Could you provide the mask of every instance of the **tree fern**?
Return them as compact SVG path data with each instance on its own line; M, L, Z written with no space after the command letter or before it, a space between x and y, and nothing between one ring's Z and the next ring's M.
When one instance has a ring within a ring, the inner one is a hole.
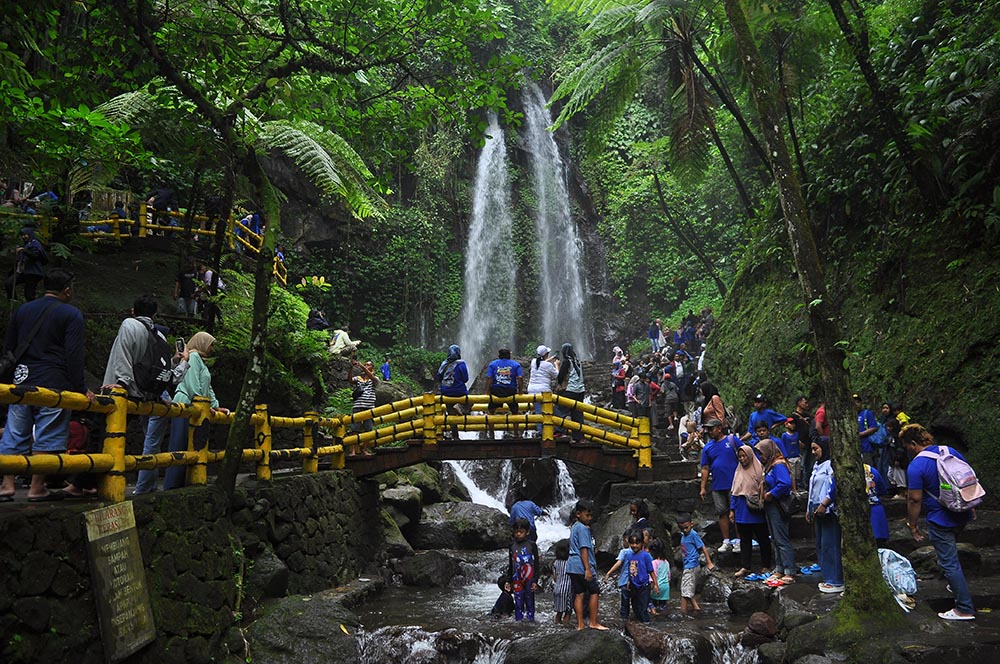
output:
M639 80L639 59L628 42L615 42L601 49L578 67L561 83L552 96L550 103L569 97L567 102L554 122L552 127L557 128L564 122L588 105L598 94L605 93L608 110L619 113L633 96Z

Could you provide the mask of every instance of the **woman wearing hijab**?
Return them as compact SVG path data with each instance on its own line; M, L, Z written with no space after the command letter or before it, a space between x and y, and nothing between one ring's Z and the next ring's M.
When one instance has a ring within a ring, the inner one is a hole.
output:
M730 497L730 505L740 538L740 560L741 568L734 574L737 578L746 577L750 580L763 580L770 575L772 564L772 551L761 497L763 478L763 468L752 447L744 445L737 448L736 452L739 463L735 472ZM759 543L761 559L763 567L760 575L750 575L749 569L751 564L754 538Z
M570 343L564 343L561 348L562 361L559 370L557 382L562 389L558 392L559 396L580 401L584 399L585 389L582 368ZM570 417L573 422L583 425L583 412L576 409L569 409L558 407L559 412L562 417ZM583 437L582 431L573 431L571 438L577 442L582 441Z
M553 391L553 386L558 377L558 360L551 359L551 350L543 344L536 347L536 358L529 364L529 378L526 390L528 394L537 395ZM536 398L534 409L535 414L541 414L541 400ZM540 437L542 429L542 424L537 424L536 429Z
M191 405L195 396L209 397L213 412L228 413L228 409L221 408L211 385L211 374L203 359L211 355L214 349L215 337L205 331L199 331L193 335L186 345L189 367L177 389L172 401L187 406ZM189 421L186 417L171 419L169 446L169 452L179 452L188 450L188 433ZM166 469L164 480L164 490L183 487L186 482L186 466L173 466ZM207 445L210 423L206 421L195 431L194 444L195 451Z
M469 378L468 369L465 361L461 359L460 346L452 344L449 348L447 357L441 364L436 374L436 379L439 383L441 395L451 397L464 397L468 395L468 389L466 384ZM462 404L447 404L447 414L458 416L463 415L465 411ZM458 439L458 426L453 426L451 432L453 439Z
M774 586L794 583L796 569L794 561L794 552L789 533L790 516L785 514L780 506L779 501L791 492L791 477L787 463L780 450L770 438L757 442L756 449L762 464L764 476L764 510L769 532L774 544L776 563L772 577L768 580L768 584Z
M823 579L818 585L820 591L826 593L838 593L844 591L844 582L841 552L841 528L835 506L836 490L833 471L830 458L829 437L819 436L812 441L811 449L816 462L811 474L807 509L805 517L807 522L814 522L817 557Z

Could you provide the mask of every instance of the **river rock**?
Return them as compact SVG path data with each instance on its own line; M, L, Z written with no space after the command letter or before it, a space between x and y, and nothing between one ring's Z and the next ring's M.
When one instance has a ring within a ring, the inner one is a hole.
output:
M733 589L726 601L731 612L739 616L749 616L758 611L766 611L769 604L769 594L763 587L752 586L747 583L738 583Z
M766 612L760 611L752 614L748 622L747 628L756 634L764 636L768 638L773 638L777 632L777 626L775 620Z
M497 509L472 503L440 503L428 506L424 509L419 522L402 529L405 536L414 549L467 549L492 550L507 547L511 538L508 516Z
M517 639L512 642L508 650L506 661L519 664L631 664L632 658L629 646L617 631L601 631L586 629L582 631L570 630Z
M770 643L774 640L773 637L769 637L756 633L749 629L742 632L739 636L739 643L745 648L750 649L754 649L766 643Z
M551 505L559 502L558 471L554 459L527 459L514 462L515 476L516 480L509 489L506 499L507 504L511 504L517 500L522 499L530 500L539 505Z
M700 591L702 595L702 601L710 603L720 603L727 602L728 598L732 591L730 584L725 580L716 574L702 574L699 579L702 585Z
M410 586L431 587L443 587L448 585L452 579L461 575L461 568L460 561L437 550L422 551L398 563L397 570L401 575L403 583Z
M772 610L779 632L787 633L787 631L816 620L818 616L793 597L792 588L786 588L777 593L777 601L772 603Z
M403 535L397 523L392 516L387 510L382 510L380 516L383 535L385 555L389 558L402 558L412 556L414 552L413 549Z
M636 650L644 656L655 662L660 660L663 649L663 645L665 634L661 631L649 625L638 622L628 621L625 626L626 632L632 637Z
M410 485L399 485L382 491L381 496L384 506L392 510L390 514L401 528L412 521L419 521L422 507L422 492L418 487Z
M400 484L407 484L420 490L423 504L429 504L441 501L443 495L440 474L438 470L426 463L421 463L396 470L397 479Z
M785 652L786 648L784 642L778 641L761 644L757 649L758 664L782 664L785 660Z
M247 596L257 601L264 599L284 597L288 590L289 578L289 571L287 566L269 547L265 547L263 551L253 558L253 563L246 572L245 588Z
M338 601L321 593L313 596L294 596L281 599L267 607L246 631L255 664L300 664L304 662L337 662L341 664L355 664L359 662L355 633L360 626L358 618Z

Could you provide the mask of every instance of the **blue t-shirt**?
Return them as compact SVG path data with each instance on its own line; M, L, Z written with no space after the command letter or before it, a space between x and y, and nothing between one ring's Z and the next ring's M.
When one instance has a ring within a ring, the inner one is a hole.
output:
M941 505L938 501L940 480L937 470L936 459L923 457L918 455L910 463L907 469L908 489L913 490L919 490L923 492L923 503L927 512L927 521L942 527L957 527L965 525L971 517L971 512L954 512ZM926 451L938 454L941 446L933 445L927 447ZM963 456L953 448L949 448L953 455L963 460Z
M507 359L496 359L489 364L486 373L487 377L491 379L490 387L511 388L517 388L517 378L523 376L523 371L521 366L518 362Z
M864 431L871 428L877 427L878 423L873 412L869 409L862 409L858 414L858 430L859 434ZM860 437L861 451L864 454L869 454L873 452L873 447L869 439L870 435Z
M535 529L535 524L534 517L543 515L543 510L531 500L521 500L513 504L510 509L510 515L509 522L512 526L514 521L520 518L524 518L529 522L531 529Z
M594 554L594 543L590 528L578 521L571 527L570 542L570 553L566 568L567 574L585 574L581 553L581 549L588 549L589 567L592 575L596 576L596 566Z
M629 585L637 587L644 587L650 584L650 577L653 572L653 562L651 556L647 551L640 549L637 553L632 551L630 547L624 566L628 572Z
M617 584L619 588L627 586L629 579L629 571L627 562L632 550L628 547L621 549L616 559L621 562L621 566Z
M391 368L389 362L385 362L380 368L381 373L384 381L389 381L391 378Z
M683 561L684 569L691 569L699 567L699 554L704 545L702 540L696 531L693 529L688 533L682 534L680 542Z
M765 485L767 490L775 500L785 497L791 492L791 477L788 468L786 464L775 464L764 476Z
M781 435L781 441L779 446L783 454L787 458L796 458L800 456L799 439L799 433L797 432L791 433L787 432Z
M459 359L452 363L446 363L440 368L438 378L440 382L440 391L443 396L465 396L468 394L467 383L469 378L467 366L464 360Z
M755 431L759 422L765 422L770 430L774 425L786 421L787 417L769 408L766 408L760 411L755 410L749 415L748 432L751 436L755 435Z
M734 515L734 519L736 523L751 524L761 524L766 522L765 514L763 510L751 510L748 506L745 496L730 496L730 507L733 511Z
M708 466L711 473L711 490L716 491L731 490L734 474L739 462L735 451L741 444L736 436L730 435L718 440L710 440L703 449L701 459L701 466Z

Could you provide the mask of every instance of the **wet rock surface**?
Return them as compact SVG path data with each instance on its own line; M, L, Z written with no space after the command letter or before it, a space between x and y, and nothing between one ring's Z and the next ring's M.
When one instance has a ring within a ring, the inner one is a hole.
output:
M511 643L507 653L507 661L522 664L580 664L585 662L595 664L631 664L632 658L630 648L618 632L586 629L582 631L572 630L516 639Z
M293 596L278 600L264 610L258 618L247 630L254 662L260 664L296 664L325 661L352 664L359 662L357 645L355 634L361 625L354 614L343 606L337 598L321 593L313 596Z
M488 550L503 548L509 544L510 530L507 515L496 509L471 503L438 503L424 508L420 521L401 530L414 549L453 549L458 548Z

